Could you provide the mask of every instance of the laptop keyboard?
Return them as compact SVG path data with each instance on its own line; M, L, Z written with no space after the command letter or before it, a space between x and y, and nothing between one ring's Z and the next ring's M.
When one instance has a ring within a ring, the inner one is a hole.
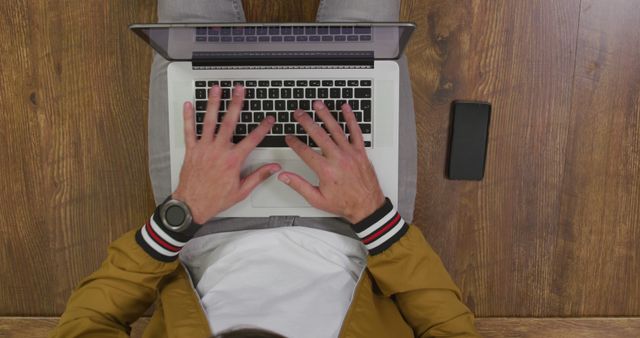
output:
M365 147L372 147L372 81L365 79L330 80L324 79L310 80L195 80L196 135L199 139L202 134L203 125L207 104L209 88L215 85L222 87L222 98L218 115L217 131L231 101L231 91L234 85L239 84L245 86L245 98L240 116L233 137L233 142L238 143L248 134L255 129L266 116L273 116L276 122L269 133L258 146L263 148L268 147L287 147L285 140L285 134L291 134L297 136L302 142L312 147L317 147L314 141L307 135L302 126L297 123L293 116L293 111L299 108L306 111L319 125L327 130L322 121L315 113L312 108L312 101L317 100L322 100L341 127L345 134L350 135L340 108L345 103L350 103L363 135Z
M217 27L197 27L195 31L195 42L233 43L256 42L282 43L293 42L343 42L347 43L360 42L372 42L372 28L368 26L266 26L254 27L256 26L244 27L239 26L231 27Z

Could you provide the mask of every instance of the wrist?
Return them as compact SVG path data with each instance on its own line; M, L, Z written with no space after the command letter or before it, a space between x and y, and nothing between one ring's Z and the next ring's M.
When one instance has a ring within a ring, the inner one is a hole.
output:
M200 224L204 224L207 220L214 216L208 217L199 209L199 207L195 201L178 189L169 197L182 202L187 205L191 213L193 223Z
M408 231L408 224L406 224L389 199L386 198L381 206L371 214L357 223L352 224L352 228L361 241L365 246L371 255L375 255L380 253L390 247L402 237Z
M355 224L360 222L366 218L371 215L377 210L384 205L386 199L382 194L378 194L377 196L371 199L367 199L366 203L362 206L358 208L351 214L345 217L350 223Z

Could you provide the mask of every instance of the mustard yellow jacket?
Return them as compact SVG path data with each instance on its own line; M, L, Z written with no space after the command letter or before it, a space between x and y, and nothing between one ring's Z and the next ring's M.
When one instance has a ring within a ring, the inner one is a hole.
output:
M144 333L144 337L209 337L216 331L215 323L210 327L198 297L187 273L179 261L163 262L153 258L135 241L135 230L125 234L110 245L107 258L99 269L81 282L69 299L66 309L50 337L128 337L131 323L135 321L155 302L155 311ZM367 266L360 278L351 304L340 331L340 337L392 338L419 337L478 337L473 321L473 315L461 301L460 292L451 279L438 256L429 245L418 228L411 225L406 233L391 246L380 253L368 258Z

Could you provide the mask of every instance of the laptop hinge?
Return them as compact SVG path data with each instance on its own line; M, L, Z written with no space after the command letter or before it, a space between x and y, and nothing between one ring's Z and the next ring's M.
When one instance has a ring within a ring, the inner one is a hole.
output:
M373 52L364 51L360 52L278 52L259 51L261 52L193 52L192 65L194 69L205 69L230 68L249 69L274 68L373 68L374 63Z

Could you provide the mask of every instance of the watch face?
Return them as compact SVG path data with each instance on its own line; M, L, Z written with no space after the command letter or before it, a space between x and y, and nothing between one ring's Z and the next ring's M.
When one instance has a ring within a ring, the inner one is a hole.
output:
M173 205L169 207L168 208L165 213L165 218L168 224L175 227L180 226L185 220L186 215L185 211L179 206L177 205Z

